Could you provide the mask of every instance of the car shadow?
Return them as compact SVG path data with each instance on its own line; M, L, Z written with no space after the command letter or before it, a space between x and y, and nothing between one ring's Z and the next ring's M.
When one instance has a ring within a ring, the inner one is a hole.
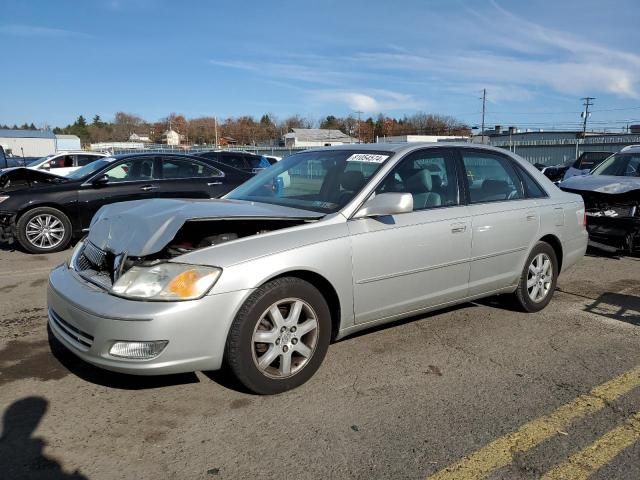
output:
M333 342L336 343L352 340L361 336L393 328L420 320L422 320L446 313L468 308L480 306L478 302L468 302L436 310L430 312L417 314L409 317L382 324L374 327L370 327Z
M590 304L585 307L584 311L596 314L608 318L631 324L631 325L640 326L640 297L633 295L611 292L606 292L602 294Z
M33 436L48 408L48 401L42 397L36 396L29 396L16 401L7 407L2 417L2 434L0 438L0 462L2 466L2 478L10 479L57 480L87 480L86 476L77 471L69 473L65 472L60 464L54 459L45 455L44 450L47 444L43 439Z
M12 243L12 244L5 242L0 241L0 251L14 252L19 250L16 243Z
M98 385L116 389L129 390L139 390L152 389L180 385L199 383L197 375L193 372L180 374L148 376L131 375L109 371L94 366L77 357L61 344L48 327L48 336L49 346L54 357L68 370L73 374L85 381Z

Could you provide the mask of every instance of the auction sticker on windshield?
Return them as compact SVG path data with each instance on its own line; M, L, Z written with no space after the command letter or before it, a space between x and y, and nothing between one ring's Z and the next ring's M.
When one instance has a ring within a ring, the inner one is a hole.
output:
M352 154L346 161L349 162L354 161L366 163L381 163L385 161L389 157L388 155L374 154L365 154L360 153L356 154Z

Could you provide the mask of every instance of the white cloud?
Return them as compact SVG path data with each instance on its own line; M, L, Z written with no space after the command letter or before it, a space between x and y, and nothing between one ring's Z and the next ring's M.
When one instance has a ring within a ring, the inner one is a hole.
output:
M329 102L342 104L354 111L361 111L368 114L380 112L399 110L416 110L425 106L413 97L413 96L385 90L372 90L364 92L335 90L317 90L309 92L311 97L316 103L325 103Z

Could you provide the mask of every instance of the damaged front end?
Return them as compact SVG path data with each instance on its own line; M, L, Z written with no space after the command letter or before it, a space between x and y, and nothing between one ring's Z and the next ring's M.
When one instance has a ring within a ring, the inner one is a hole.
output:
M173 259L193 251L218 245L251 236L259 235L313 221L305 218L222 218L218 219L194 219L184 222L175 235L162 249L145 255L128 255L126 251L115 253L101 248L92 242L90 236L77 246L68 265L87 281L114 293L114 287L121 277L135 267L148 268L164 264Z
M592 191L574 190L563 187L563 190L581 195L585 203L585 208L587 219L587 228L589 235L589 246L611 253L622 252L629 254L640 254L640 188L635 190L629 190L623 193L605 193Z

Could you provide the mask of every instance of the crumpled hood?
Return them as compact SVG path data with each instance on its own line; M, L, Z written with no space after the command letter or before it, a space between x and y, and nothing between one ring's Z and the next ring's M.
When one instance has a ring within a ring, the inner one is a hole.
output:
M222 218L256 218L273 219L290 218L315 219L321 217L320 213L274 205L232 200L196 200L154 199L118 203L102 207L92 219L88 240L103 251L110 251L117 254L125 252L130 256L144 256L159 252L172 240L186 221Z
M630 191L640 189L640 178L636 177L611 176L601 175L585 175L583 176L574 176L567 179L560 183L559 187L565 189L587 191L596 192L606 194L619 194L626 193Z
M0 191L4 192L54 184L69 181L64 177L44 171L25 167L14 167L0 170Z

